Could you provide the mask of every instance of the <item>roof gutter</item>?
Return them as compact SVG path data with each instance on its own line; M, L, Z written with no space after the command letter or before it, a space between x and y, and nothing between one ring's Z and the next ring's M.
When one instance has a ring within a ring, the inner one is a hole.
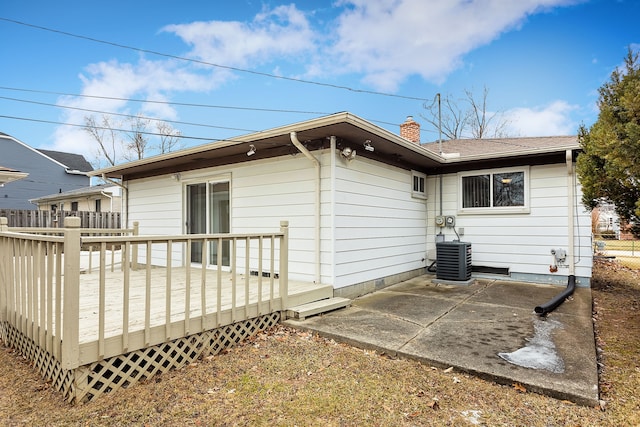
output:
M508 158L517 156L519 157L540 154L547 154L551 153L548 148L541 148L537 149L522 150L517 152L493 153L490 157L486 154L467 155L463 156L458 153L443 153L441 158L443 164L452 164L480 160L495 159ZM568 145L566 146L554 147L554 152L559 153L565 151L572 151L580 148L579 145Z
M235 137L231 140L222 140L174 152L162 154L138 160L124 164L88 172L88 176L121 175L126 175L128 169L159 163L167 160L196 154L268 138L320 128L340 123L347 123L392 142L399 146L420 154L432 160L443 162L443 157L403 138L398 135L347 112L342 112L276 128Z
M321 166L319 160L311 154L307 148L297 139L297 132L293 131L289 133L292 144L313 163L316 171L315 184L315 283L319 284L321 279L320 276L320 256L321 244L320 239L321 235L320 220L320 194L321 188L320 184L321 178Z

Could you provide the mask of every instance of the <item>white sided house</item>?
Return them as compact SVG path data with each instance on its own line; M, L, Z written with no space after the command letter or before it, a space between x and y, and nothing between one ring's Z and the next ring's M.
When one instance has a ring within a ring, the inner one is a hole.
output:
M581 193L574 166L580 148L576 137L560 137L454 141L420 145L418 124L410 119L401 126L402 137L345 112L95 171L89 174L122 181L124 222L127 227L138 221L140 234L238 233L279 232L281 220L289 223L289 277L294 280L333 285L335 295L352 298L424 273L436 260L436 240L470 242L473 275L541 283L566 284L568 275L575 275L577 286L589 286L592 268L590 215L580 203ZM182 251L172 253L172 264L191 262ZM230 249L223 247L223 268L231 268L224 253ZM191 254L194 262L202 259L195 249ZM237 271L246 269L244 260L236 265ZM167 260L161 257L152 261L162 266ZM259 271L251 259L250 269ZM211 249L212 261L217 249Z

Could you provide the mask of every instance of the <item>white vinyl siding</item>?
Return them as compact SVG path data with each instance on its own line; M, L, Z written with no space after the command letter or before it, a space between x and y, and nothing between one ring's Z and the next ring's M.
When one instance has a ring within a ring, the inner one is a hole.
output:
M182 234L186 232L184 225L185 220L183 187L188 184L225 178L231 182L231 233L263 233L267 231L280 232L280 221L289 221L289 270L291 280L313 281L315 277L315 168L309 160L301 156L248 162L230 167L211 168L182 173L178 182L168 174L129 182L129 225L139 220L141 234ZM173 258L176 263L182 263L182 252L177 247ZM157 265L165 265L162 255L152 261ZM239 258L239 265L244 265L244 260ZM280 266L276 260L276 273Z
M556 248L568 249L568 215L567 198L568 193L566 164L531 166L529 172L528 212L518 213L498 213L492 214L486 210L476 216L470 211L456 217L456 229L464 228L464 233L459 239L472 243L472 263L476 265L509 269L512 274L550 275L551 249ZM575 241L576 276L590 277L591 273L590 243L591 237L589 214L580 203L582 193L578 187L575 202L580 206L573 212L576 216ZM443 176L444 197L443 202L443 215L455 215L460 204L457 198L460 176L452 174ZM430 230L444 233L447 241L457 238L453 230L447 228L441 229L433 225ZM432 201L429 206L430 216L439 214L439 204ZM431 178L428 188L436 188L439 184L435 178ZM568 275L568 268L558 270L555 276ZM430 239L430 248L436 244Z
M412 173L376 162L365 159L358 159L348 164L337 161L335 191L335 289L417 269L425 266L426 234L426 215L425 200L412 198Z

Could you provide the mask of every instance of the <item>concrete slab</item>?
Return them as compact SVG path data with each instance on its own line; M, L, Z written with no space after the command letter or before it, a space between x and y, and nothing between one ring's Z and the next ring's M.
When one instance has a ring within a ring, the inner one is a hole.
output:
M590 289L578 288L572 297L545 318L535 315L532 308L547 301L562 291L562 287L536 284L481 280L469 286L434 285L429 274L353 300L351 307L321 316L309 318L302 322L293 320L286 321L291 326L312 330L326 336L364 348L372 348L385 353L416 359L428 364L444 367L450 367L505 384L519 383L532 391L590 406L598 404L598 379L592 319Z

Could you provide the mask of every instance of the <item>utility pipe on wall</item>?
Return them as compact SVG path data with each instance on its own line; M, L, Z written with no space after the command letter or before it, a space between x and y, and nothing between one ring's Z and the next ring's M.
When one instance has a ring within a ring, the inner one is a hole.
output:
M575 275L575 244L574 240L575 238L574 234L575 218L574 214L575 202L575 181L574 177L575 173L573 161L573 151L569 149L570 150L566 150L567 180L568 200L568 210L567 214L568 226L568 248L567 255L569 267L569 275Z
M320 252L321 248L320 235L321 228L320 227L320 195L321 189L320 185L321 177L321 167L319 160L311 154L307 148L298 140L296 132L290 132L290 138L295 147L303 154L314 164L316 172L315 185L315 283L320 284Z
M567 187L568 211L567 215L568 223L568 241L567 260L569 267L569 273L567 286L565 290L546 303L539 305L534 308L534 312L541 316L545 316L564 302L566 298L573 294L576 285L574 251L575 247L574 236L575 236L574 229L575 217L574 213L575 197L575 182L574 178L575 172L573 162L573 154L572 150L566 150L567 180Z

